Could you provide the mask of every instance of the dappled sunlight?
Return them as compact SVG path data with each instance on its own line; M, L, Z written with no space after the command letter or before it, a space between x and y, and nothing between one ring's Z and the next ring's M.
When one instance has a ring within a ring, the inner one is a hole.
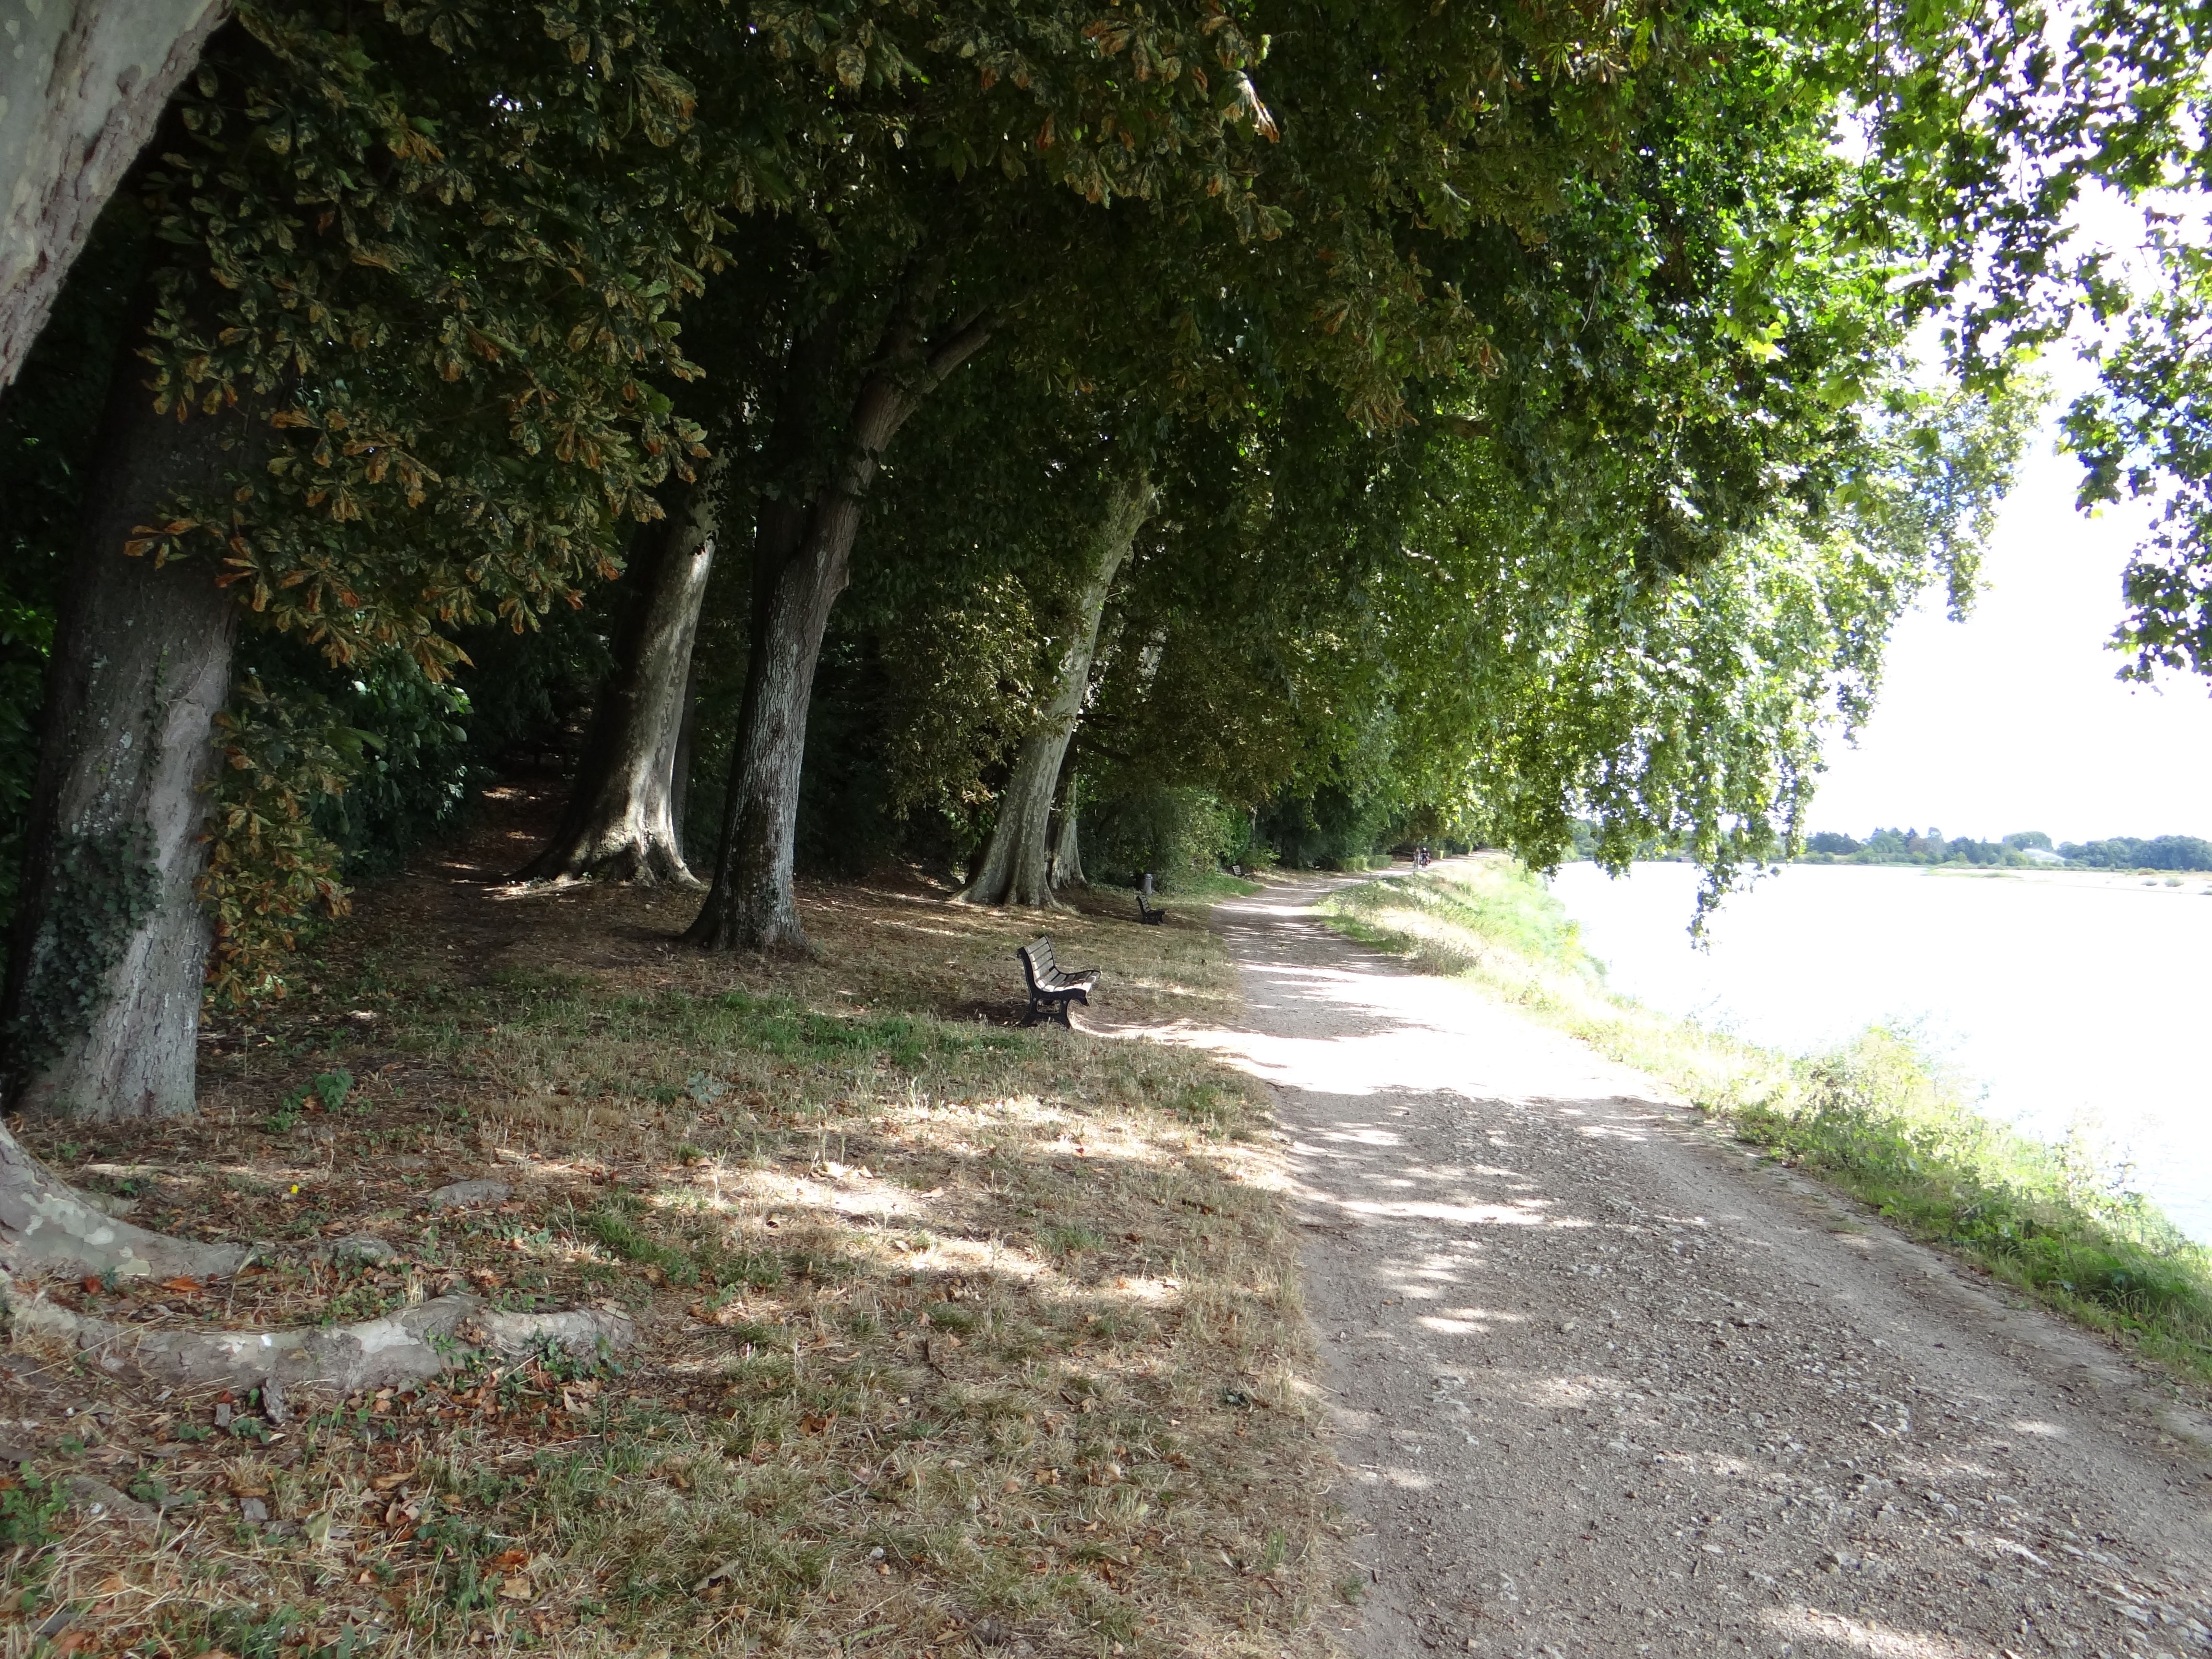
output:
M1908 1631L1801 1606L1766 1610L1761 1621L1785 1639L1816 1643L1876 1659L1964 1659L1986 1652L1938 1635Z

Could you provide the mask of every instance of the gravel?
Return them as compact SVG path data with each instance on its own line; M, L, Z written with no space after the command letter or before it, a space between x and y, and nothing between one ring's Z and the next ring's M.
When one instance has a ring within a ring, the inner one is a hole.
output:
M1717 1139L1654 1085L1453 981L1417 975L1325 930L1306 908L1320 886L1283 884L1215 912L1244 974L1243 1029L1186 1034L1271 1080L1290 1137L1307 1283L1364 1584L1344 1638L1361 1655L1857 1654L1939 1659L1970 1655L2212 1655L2212 1426L2175 1384L1894 1233L1841 1200Z

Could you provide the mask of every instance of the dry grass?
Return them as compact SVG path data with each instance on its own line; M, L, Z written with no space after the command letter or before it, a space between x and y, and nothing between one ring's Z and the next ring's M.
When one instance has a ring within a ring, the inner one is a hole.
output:
M307 992L270 1018L210 1033L206 1115L194 1126L30 1136L43 1153L136 1193L138 1218L185 1231L275 1241L269 1268L219 1289L77 1287L72 1299L111 1318L208 1323L353 1318L458 1287L524 1306L617 1301L638 1318L640 1345L603 1368L532 1364L374 1399L295 1400L295 1419L273 1430L253 1400L175 1397L19 1346L8 1354L0 1406L37 1476L0 1493L0 1548L15 1539L0 1654L434 1652L479 1644L562 1651L1261 1655L1324 1650L1315 1620L1340 1577L1273 1135L1248 1083L1186 1051L1091 1034L1011 1030L1030 918L954 909L917 882L804 894L818 957L799 964L706 957L670 941L695 901L595 889L511 895L488 882L538 829L540 802L511 795L443 866L367 892ZM1191 918L1154 929L1104 913L1051 919L1062 957L1106 969L1100 1014L1142 1024L1229 1012L1235 982L1218 942ZM169 1506L159 1543L78 1509L41 1520L39 1482L76 1474ZM307 1248L323 1235L377 1233L400 1257L366 1272L315 1265ZM428 1212L427 1188L488 1176L512 1188L498 1205ZM301 1089L343 1069L355 1079L332 1110Z

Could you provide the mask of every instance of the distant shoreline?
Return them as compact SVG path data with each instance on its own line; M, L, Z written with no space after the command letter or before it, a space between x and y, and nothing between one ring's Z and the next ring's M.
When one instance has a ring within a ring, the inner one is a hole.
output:
M2090 867L1980 866L1966 864L1861 863L1848 859L1817 856L1759 868L1757 875L1766 876L1793 869L1826 869L1898 872L1959 878L2016 880L2037 884L2133 889L2147 888L2191 896L2212 894L2212 872L2118 871ZM1692 860L1680 857L1636 860L1631 866L1691 865ZM1561 865L1594 863L1593 860L1579 858L1563 860Z

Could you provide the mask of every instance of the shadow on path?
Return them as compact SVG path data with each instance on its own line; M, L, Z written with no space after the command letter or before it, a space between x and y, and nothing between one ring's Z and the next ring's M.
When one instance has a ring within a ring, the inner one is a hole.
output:
M1306 1287L1367 1583L1347 1638L1367 1655L1853 1654L1941 1659L1972 1655L2212 1653L2212 1545L2202 1462L2161 1425L2156 1390L2091 1338L2020 1306L1819 1191L1704 1134L1650 1082L1451 981L1424 976L1332 934L1311 914L1321 884L1284 884L1216 911L1243 975L1246 1014L1235 1028L1156 1027L1146 1034L1206 1048L1273 1085L1291 1145L1291 1193L1306 1238Z

